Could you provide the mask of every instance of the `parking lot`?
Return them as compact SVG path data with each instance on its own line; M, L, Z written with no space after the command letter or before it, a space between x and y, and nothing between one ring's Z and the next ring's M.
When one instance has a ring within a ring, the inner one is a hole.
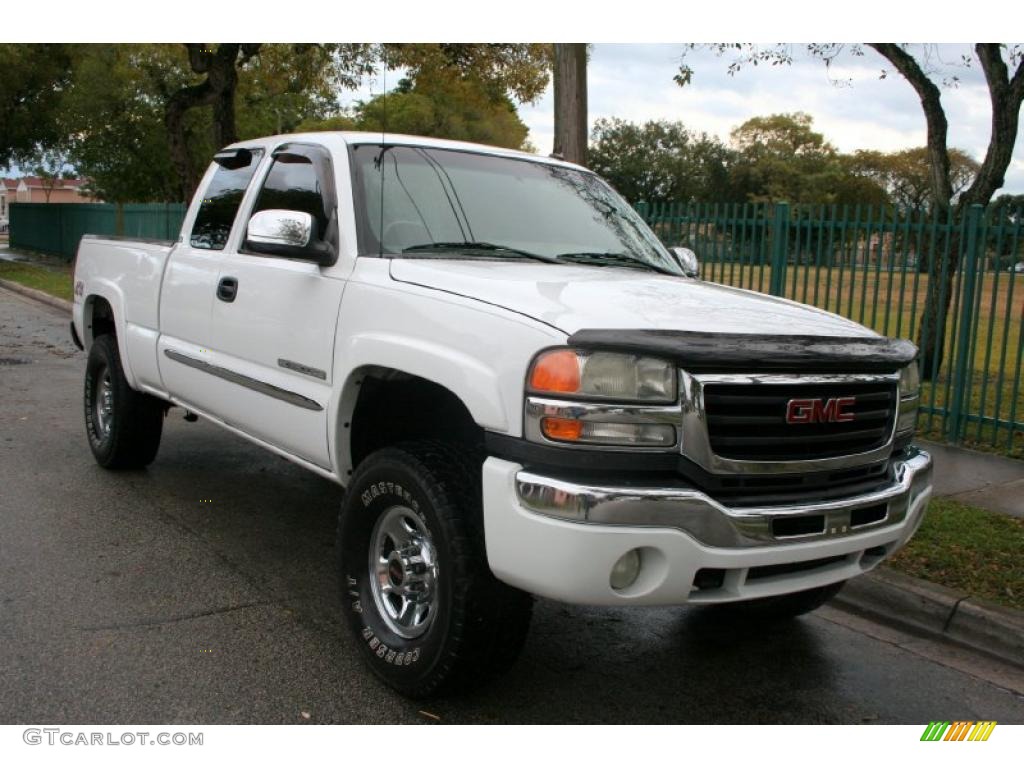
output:
M170 411L158 460L146 471L113 474L96 467L86 444L81 415L81 378L85 358L67 339L67 317L0 288L0 722L179 723L380 723L417 722L544 723L924 723L941 718L1024 723L1024 676L981 658L898 633L828 607L811 616L764 634L716 626L686 608L647 610L590 609L539 601L526 651L511 675L483 692L423 703L405 700L384 687L364 667L338 615L331 551L341 489L208 424L184 422L180 410Z

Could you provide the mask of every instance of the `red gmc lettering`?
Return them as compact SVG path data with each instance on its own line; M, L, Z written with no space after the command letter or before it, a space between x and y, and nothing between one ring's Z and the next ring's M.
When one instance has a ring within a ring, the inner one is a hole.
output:
M786 421L790 424L824 423L837 422L849 422L854 420L855 416L851 409L857 400L853 397L842 397L825 400L818 398L794 399L789 401L787 405Z

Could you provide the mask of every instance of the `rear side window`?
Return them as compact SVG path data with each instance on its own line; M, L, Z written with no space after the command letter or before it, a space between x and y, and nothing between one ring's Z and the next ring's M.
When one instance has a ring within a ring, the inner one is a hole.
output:
M252 159L246 167L234 169L219 166L205 191L191 234L190 241L191 246L198 249L221 250L225 247L235 218L242 199L262 154L262 150L252 150Z
M291 152L278 152L273 157L273 164L265 180L252 213L272 209L279 209L309 213L317 224L316 238L324 238L328 223L328 217L323 190L314 165L309 157Z

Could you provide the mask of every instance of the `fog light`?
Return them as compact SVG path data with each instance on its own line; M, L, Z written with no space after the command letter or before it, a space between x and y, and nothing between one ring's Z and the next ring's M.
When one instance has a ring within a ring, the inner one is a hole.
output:
M622 590L627 588L633 584L637 579L639 575L641 564L641 559L639 550L633 549L624 554L614 565L610 576L610 586L616 590Z

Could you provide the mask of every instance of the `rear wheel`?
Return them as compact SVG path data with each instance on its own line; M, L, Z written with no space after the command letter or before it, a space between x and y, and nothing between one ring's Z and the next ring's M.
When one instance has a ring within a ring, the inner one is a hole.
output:
M339 516L338 555L344 614L371 669L395 689L411 697L425 697L478 685L507 670L514 663L525 641L532 609L532 597L498 581L488 569L481 526L480 463L469 456L467 450L434 441L422 441L377 451L361 463L349 487Z
M845 583L841 581L836 583L789 594L736 602L709 605L702 609L715 618L730 621L761 623L772 623L788 620L815 610L837 595Z
M160 442L165 408L163 401L133 390L129 385L124 375L115 336L105 334L96 338L89 352L84 383L84 406L86 430L91 450L97 462L107 469L140 468L152 462L156 455Z

